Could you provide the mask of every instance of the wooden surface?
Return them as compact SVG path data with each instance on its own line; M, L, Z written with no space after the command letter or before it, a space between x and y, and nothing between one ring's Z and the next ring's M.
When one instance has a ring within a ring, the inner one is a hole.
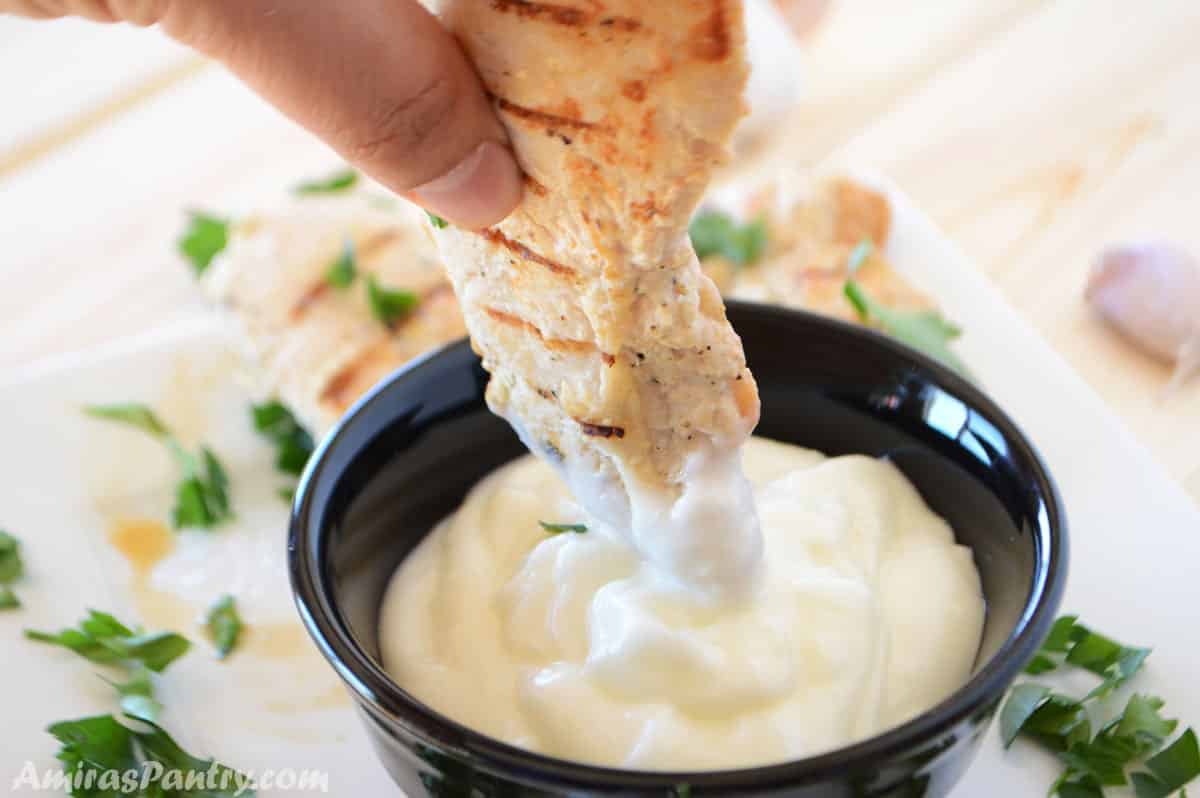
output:
M786 158L814 163L835 152L886 171L927 210L1020 311L1097 391L1196 500L1200 501L1200 379L1175 395L1163 395L1169 369L1146 359L1097 324L1080 300L1089 262L1105 243L1140 237L1170 238L1200 253L1200 50L1200 4L1186 0L1131 4L1113 0L947 0L907 5L902 13L882 0L841 0L807 46L805 99L786 135ZM7 370L123 336L145 334L201 306L189 275L172 251L183 208L201 206L232 212L262 203L299 179L338 163L336 158L225 75L150 32L69 22L37 23L0 17L0 279L0 368ZM947 307L946 314L969 326L970 318Z

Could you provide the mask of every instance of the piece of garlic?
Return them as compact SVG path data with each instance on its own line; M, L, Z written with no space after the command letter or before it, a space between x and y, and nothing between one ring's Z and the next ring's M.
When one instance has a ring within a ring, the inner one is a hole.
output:
M1159 242L1114 245L1101 253L1093 267L1086 290L1086 298L1100 316L1146 352L1177 367L1171 385L1177 386L1200 371L1200 263L1190 253L1175 245Z

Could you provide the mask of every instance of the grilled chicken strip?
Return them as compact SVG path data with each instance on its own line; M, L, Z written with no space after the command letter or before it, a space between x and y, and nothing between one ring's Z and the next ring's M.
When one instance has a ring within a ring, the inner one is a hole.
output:
M450 285L422 222L423 214L407 206L382 211L357 198L303 199L279 211L248 216L234 226L229 245L204 274L205 291L232 311L255 366L257 389L265 395L281 397L301 422L317 435L324 434L351 405L382 378L416 356L466 333ZM367 301L365 282L373 274L383 287L412 291L420 301L414 311L389 328L373 316ZM358 276L350 286L338 289L327 280L327 272L348 244L352 247Z
M742 93L747 76L740 0L443 0L439 14L470 55L491 95L528 180L523 202L508 219L488 230L436 229L435 235L474 344L491 376L486 398L492 410L510 421L530 448L560 465L576 496L592 514L618 529L629 530L641 553L690 585L711 586L736 582L758 561L757 527L736 453L759 420L758 393L716 287L702 272L687 234L688 222L743 110ZM709 535L660 534L665 527L712 526L719 516L730 529ZM728 534L729 546L717 557L710 555L717 535ZM725 472L715 465L724 452L735 464ZM698 497L703 480L717 496Z
M724 296L809 310L850 322L860 322L859 316L844 294L843 287L849 275L848 265L851 254L863 242L872 244L871 253L859 266L853 277L872 298L893 309L909 311L936 309L934 302L896 271L883 254L891 228L891 210L885 196L848 178L836 177L820 182L807 191L796 191L796 186L765 185L755 191L743 213L748 218L765 220L768 229L767 248L761 260L744 269L716 254L704 260L702 265ZM775 194L800 194L780 207Z

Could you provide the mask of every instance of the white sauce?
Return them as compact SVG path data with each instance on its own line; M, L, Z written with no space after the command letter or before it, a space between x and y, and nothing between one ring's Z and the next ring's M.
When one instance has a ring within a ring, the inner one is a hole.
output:
M397 682L431 707L468 727L518 746L573 760L644 770L736 768L797 758L844 745L900 723L937 703L968 679L979 643L985 606L970 550L956 544L949 526L930 511L904 476L891 463L858 456L827 459L819 453L755 438L745 446L744 465L754 489L764 546L753 589L735 600L685 586L630 547L628 536L584 515L552 468L528 456L491 474L401 565L385 596L381 626L384 663ZM694 523L713 507L730 507L722 473L697 473L680 522ZM712 528L702 536L663 543L708 552L721 545ZM588 532L547 535L537 521L587 524ZM670 554L690 562L690 552Z

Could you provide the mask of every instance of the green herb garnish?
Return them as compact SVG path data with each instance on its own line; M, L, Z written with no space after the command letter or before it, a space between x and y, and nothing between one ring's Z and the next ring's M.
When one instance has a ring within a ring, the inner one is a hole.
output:
M582 524L554 523L539 521L538 523L544 530L553 535L565 533L585 533L588 529L586 525Z
M235 601L232 595L226 594L210 607L205 619L205 630L217 649L219 659L224 659L236 646L242 630L242 622L236 608Z
M434 228L439 229L444 229L448 227L448 222L443 218L426 210L426 214Z
M178 249L190 262L197 276L202 275L215 257L219 253L228 245L229 221L200 211L191 211L189 215L189 224L177 243Z
M110 798L117 795L132 795L159 798L228 798L254 795L249 777L215 761L198 758L184 751L161 727L150 721L134 718L140 728L135 729L121 723L111 714L54 723L46 729L61 744L57 754L72 785L84 785L70 790L70 795L86 798ZM136 773L139 779L127 790L120 779L127 773Z
M714 255L719 255L739 266L747 266L759 261L766 249L769 238L765 221L760 219L740 225L727 214L716 211L706 211L696 215L689 226L689 232L693 246L699 259L703 260Z
M156 722L162 710L162 705L156 699L149 669L143 665L139 665L126 682L116 682L105 679L118 693L120 706L125 714L145 721Z
M847 276L852 278L858 270L874 252L874 245L870 240L864 239L857 244L847 257Z
M353 241L347 238L339 255L330 265L326 272L326 281L336 289L346 289L353 283L357 276L356 256Z
M1076 615L1059 618L1026 672L1043 673L1070 665L1100 676L1103 682L1081 699L1058 693L1043 684L1025 683L1013 687L1000 713L1000 735L1006 748L1020 735L1055 753L1066 768L1049 792L1062 798L1104 798L1103 787L1133 784L1137 798L1167 798L1200 774L1200 754L1193 731L1189 729L1167 748L1162 748L1179 723L1160 714L1165 703L1160 698L1139 694L1131 695L1122 713L1108 721L1093 735L1087 704L1106 697L1140 670L1151 650L1121 644L1078 623ZM1147 770L1128 773L1140 764Z
M1193 729L1188 729L1171 745L1144 763L1148 772L1134 772L1131 777L1137 798L1164 798L1175 793L1200 775L1200 749Z
M131 664L140 663L151 671L160 672L190 648L190 641L175 632L148 633L143 630L126 627L110 614L90 609L87 617L80 622L78 628L66 628L56 634L28 629L24 633L27 639L64 647L93 662L100 664Z
M255 429L276 446L275 466L281 473L299 477L315 448L312 438L305 428L300 425L289 410L280 402L274 400L252 406L252 415ZM294 486L284 486L277 491L285 501L291 502L295 490Z
M1130 679L1141 668L1151 649L1124 646L1078 623L1077 616L1063 616L1057 620L1039 651L1026 668L1026 672L1035 675L1055 670L1064 663L1090 671L1104 679L1084 700L1104 697Z
M15 609L21 606L19 599L12 590L10 586L24 575L24 565L20 553L20 542L13 536L4 530L0 530L0 610Z
M326 178L301 183L293 189L293 193L304 196L311 195L338 193L345 191L355 186L358 180L358 173L350 168L335 173Z
M177 528L192 527L209 528L233 517L228 492L229 483L227 474L214 453L206 446L201 447L198 454L189 453L148 406L134 403L88 406L84 412L96 418L127 424L141 430L162 441L168 449L182 474L181 479L176 488L176 504L172 511L172 523Z
M380 285L374 275L368 275L367 284L368 301L374 317L389 327L413 311L419 303L419 298L415 293L405 290L391 290Z
M920 351L969 378L970 374L965 364L950 347L949 343L961 335L961 330L934 311L901 311L892 309L876 302L868 296L854 279L848 279L844 286L844 293L864 323L869 323L911 347Z

